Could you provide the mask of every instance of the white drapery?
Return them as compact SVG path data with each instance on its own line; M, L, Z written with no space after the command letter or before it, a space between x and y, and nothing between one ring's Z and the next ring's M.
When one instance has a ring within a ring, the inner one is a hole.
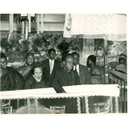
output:
M66 13L65 20L64 33L64 37L70 37L77 36L85 38L101 38L113 41L125 41L127 40L126 29L126 15L122 14L69 14L71 15L67 14ZM69 27L70 29L70 30L66 28ZM71 19L71 24L70 22ZM70 24L70 28L69 26Z

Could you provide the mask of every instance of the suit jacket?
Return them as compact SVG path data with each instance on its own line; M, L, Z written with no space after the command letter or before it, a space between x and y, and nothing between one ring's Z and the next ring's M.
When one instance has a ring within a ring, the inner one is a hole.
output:
M46 60L45 59L42 63L42 66L44 70L44 74L46 79L46 82L47 86L51 86L52 84L53 79L57 70L59 70L61 67L61 65L59 61L55 60L54 62L54 66L51 74L50 75L50 70L49 59Z
M79 64L79 74L80 84L90 84L90 72L89 72L87 67L83 65Z
M53 86L57 93L61 93L65 91L64 90L62 87L64 86L79 85L80 84L79 79L79 77L76 71L72 70L70 72L71 79L69 83L68 80L68 74L67 70L66 70L63 68L57 71L55 76L53 80Z

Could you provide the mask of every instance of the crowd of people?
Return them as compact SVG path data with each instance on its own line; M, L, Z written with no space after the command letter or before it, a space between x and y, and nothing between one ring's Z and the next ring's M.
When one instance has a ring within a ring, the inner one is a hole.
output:
M87 66L80 64L80 55L76 52L71 53L64 56L62 62L59 61L55 59L56 53L55 49L49 49L48 52L49 58L41 62L35 62L35 58L33 53L28 53L25 57L25 65L22 66L17 69L12 68L7 66L7 56L3 53L1 53L0 64L1 65L0 72L0 78L1 82L0 90L3 91L17 90L30 89L42 88L53 87L57 93L66 93L66 92L63 87L66 86L79 85L77 86L84 84L101 84L103 83L103 79L100 71L97 67L96 62L96 56L94 55L90 55L87 59ZM123 58L122 60L120 57L120 65L117 66L116 70L118 70L122 69ZM16 108L16 105L14 105L16 101L15 99L12 103L13 108Z
M80 55L76 52L71 53L66 55L61 63L60 61L59 61L55 59L56 53L55 49L49 49L48 53L49 57L49 58L41 62L35 62L35 58L33 53L28 53L25 57L25 65L22 66L17 69L12 68L7 66L7 56L3 53L1 53L0 63L1 67L0 77L1 79L1 91L14 90L27 89L44 88L48 87L52 87L59 93L66 92L63 88L63 86L73 85L88 84L93 84L102 83L102 77L100 72L96 67L96 56L92 55L89 56L87 60L87 66L83 65L79 63L80 59ZM92 69L89 72L88 68Z
M87 84L95 83L95 84L99 83L99 85L102 81L102 77L99 70L96 67L96 56L92 55L88 57L88 59L87 63L88 67L79 63L80 61L80 55L76 52L71 53L64 56L61 62L55 59L56 53L55 49L50 49L49 48L48 53L49 58L41 62L35 62L35 58L33 53L28 53L25 57L25 64L22 66L16 69L7 66L7 56L3 53L1 53L0 63L1 67L0 70L1 86L0 90L3 91L17 90L30 89L42 88L53 87L57 93L66 93L66 92L63 87L64 86ZM16 109L17 101L12 99L11 104L13 107L13 109ZM20 105L24 105L24 101L20 100ZM50 104L55 104L56 101L51 100L53 101L48 101L52 103ZM62 101L57 102L57 104L59 103L60 104L66 102L61 100ZM96 81L94 83L94 79L99 79ZM89 72L88 68L92 68ZM71 100L70 103L73 105ZM95 74L96 78L94 78ZM91 77L93 76L93 80ZM43 103L41 104L44 104L44 100Z

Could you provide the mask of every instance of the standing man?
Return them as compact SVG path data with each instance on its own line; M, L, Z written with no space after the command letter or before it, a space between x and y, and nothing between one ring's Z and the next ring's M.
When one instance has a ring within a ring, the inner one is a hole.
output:
M55 60L55 56L56 52L55 49L49 49L48 51L49 59L45 60L42 62L42 66L44 70L44 73L46 78L46 82L47 86L50 86L48 87L52 86L53 79L57 70L61 68L61 65L59 61Z
M78 53L77 52L73 52L72 54L74 59L74 65L73 70L76 70L79 76L80 82L80 84L90 84L90 74L87 67L83 65L79 64L79 57L80 57Z

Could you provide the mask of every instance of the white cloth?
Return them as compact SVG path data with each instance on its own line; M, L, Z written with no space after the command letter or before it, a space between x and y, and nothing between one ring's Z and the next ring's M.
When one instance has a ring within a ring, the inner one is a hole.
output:
M50 75L52 73L54 65L54 60L49 59L50 71Z
M74 71L76 66L76 70L79 76L79 64L75 66L74 65L74 69L73 67Z
M77 36L84 35L80 37L87 38L91 38L95 39L98 38L102 38L113 41L127 41L127 17L126 15L118 14L83 14L78 14L72 13L74 14L67 14L65 17L65 24L64 33L64 37L68 37ZM66 29L66 27L69 23L71 24L70 31ZM70 20L71 18L71 23L69 22Z

